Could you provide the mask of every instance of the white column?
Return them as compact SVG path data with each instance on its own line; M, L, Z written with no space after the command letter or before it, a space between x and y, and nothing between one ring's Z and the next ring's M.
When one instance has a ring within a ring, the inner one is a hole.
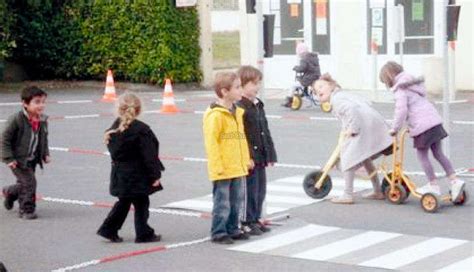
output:
M203 74L203 79L201 84L207 87L212 85L213 79L213 62L212 39L211 12L213 0L199 0L198 3L199 25L200 29L200 35L199 42L201 50L200 63L200 67Z

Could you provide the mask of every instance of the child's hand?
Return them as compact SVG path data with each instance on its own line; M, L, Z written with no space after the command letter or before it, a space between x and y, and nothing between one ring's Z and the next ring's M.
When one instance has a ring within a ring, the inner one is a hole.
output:
M44 159L44 162L47 164L51 162L51 157L50 156L46 156Z
M7 164L7 165L11 170L12 168L12 170L17 168L17 163L18 165L17 161L13 161Z
M250 170L252 170L255 166L255 164L253 160L252 159L249 161L248 168Z
M395 136L397 133L395 130L391 129L390 130L389 132L390 136Z
M160 184L160 179L157 179L152 185L152 187L158 187Z

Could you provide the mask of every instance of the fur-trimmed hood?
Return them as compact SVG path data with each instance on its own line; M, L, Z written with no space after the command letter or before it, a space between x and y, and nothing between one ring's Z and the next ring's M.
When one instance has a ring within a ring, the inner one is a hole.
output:
M405 72L402 72L395 77L395 83L393 87L392 86L392 91L395 92L399 90L410 91L414 92L424 97L426 96L426 89L424 85L425 80L424 77L415 77Z

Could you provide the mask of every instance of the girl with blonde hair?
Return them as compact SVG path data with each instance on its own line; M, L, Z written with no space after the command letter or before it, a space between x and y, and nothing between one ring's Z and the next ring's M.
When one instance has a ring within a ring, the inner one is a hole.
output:
M345 181L345 187L343 195L332 199L332 203L345 204L350 204L354 203L353 190L353 184L356 170L363 165L369 174L376 170L372 160L389 150L392 143L392 140L387 133L389 126L384 120L381 114L376 111L371 105L360 97L341 90L340 86L330 75L326 73L313 83L313 88L321 103L330 103L332 109L331 113L340 120L342 124L342 131L346 137L341 150L339 165ZM385 199L376 174L371 179L373 188L373 192L363 196L364 198L371 199Z
M119 97L117 102L118 110L118 117L104 135L104 141L110 153L112 161L110 188L111 195L119 198L98 230L97 234L113 242L123 242L122 238L118 236L118 232L121 228L127 216L132 203L135 209L135 221L136 243L160 241L161 236L154 233L154 229L147 224L149 213L149 195L162 189L160 178L164 167L158 157L159 149L159 142L150 127L143 122L137 119L142 109L142 103L136 94L128 92Z

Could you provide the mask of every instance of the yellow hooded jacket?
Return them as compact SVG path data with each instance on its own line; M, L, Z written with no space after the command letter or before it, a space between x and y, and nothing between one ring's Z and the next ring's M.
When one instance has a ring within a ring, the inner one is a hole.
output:
M216 104L212 104L206 111L203 118L203 128L205 147L208 160L208 173L210 181L216 181L229 179L248 175L248 165L250 162L250 158L247 140L246 140L243 122L243 118L244 110L236 106L235 114L231 113L228 109Z

